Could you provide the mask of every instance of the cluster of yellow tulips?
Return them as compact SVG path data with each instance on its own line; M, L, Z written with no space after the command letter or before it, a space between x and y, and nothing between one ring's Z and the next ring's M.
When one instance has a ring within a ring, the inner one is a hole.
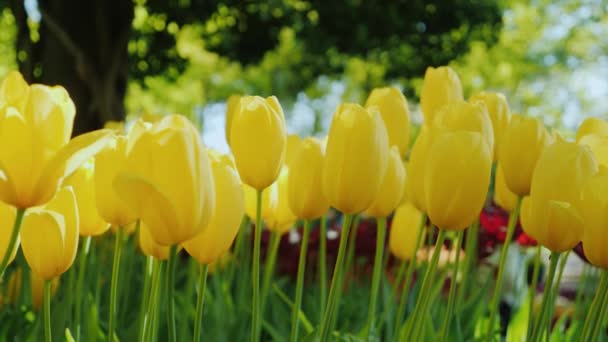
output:
M0 278L20 247L33 275L44 284L45 337L50 340L50 301L53 281L73 265L81 236L86 250L91 237L113 229L115 240L107 337L113 341L116 331L118 271L125 234L137 230L142 251L157 260L166 260L168 289L168 338L177 341L173 287L178 250L182 248L201 265L194 338L200 339L205 285L208 267L228 251L237 236L244 214L255 221L252 265L251 341L260 341L265 289L260 290L261 237L263 225L280 235L290 230L298 219L304 221L291 323L291 341L300 340L299 326L308 240L313 220L324 217L331 207L343 214L338 254L318 337L323 342L331 339L339 309L349 232L355 216L363 214L377 219L378 229L366 334L374 337L388 217L393 216L389 242L390 251L401 260L415 259L427 220L440 232L412 314L405 324L403 298L397 318L398 338L404 341L425 340L422 325L431 304L430 293L442 245L449 231L455 232L459 252L465 228L475 229L490 186L494 163L496 168L495 186L497 202L511 212L506 241L500 257L499 271L491 304L487 340L492 340L507 251L519 214L525 232L553 252L542 307L529 326L528 340L538 341L548 332L556 288L552 287L559 256L582 241L586 255L592 264L608 270L608 214L608 122L588 118L577 132L576 142L568 142L556 134L550 134L539 120L511 113L504 95L488 92L477 93L465 101L458 76L450 67L428 68L420 97L425 122L410 152L410 114L405 96L395 87L373 89L364 106L347 102L336 109L327 138L288 136L281 104L275 97L235 96L228 99L226 137L233 155L223 155L206 148L197 130L184 116L170 115L152 123L136 120L127 131L104 129L70 139L76 109L64 88L27 84L18 72L9 73L0 89L0 188ZM593 339L598 321L589 318L604 315L608 294L604 287L597 295L582 336ZM151 300L144 325L144 340L153 339L158 307ZM447 340L457 283L452 281L442 338ZM158 298L160 262L154 264L150 298ZM409 264L405 284L409 284L416 262ZM602 284L608 284L608 272L603 273Z

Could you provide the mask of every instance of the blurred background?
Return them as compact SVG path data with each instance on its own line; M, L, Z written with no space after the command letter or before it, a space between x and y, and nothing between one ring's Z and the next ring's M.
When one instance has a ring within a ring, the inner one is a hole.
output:
M287 118L289 133L320 134L327 130L333 112L339 101L363 102L372 88L393 84L401 89L408 99L414 122L420 122L418 95L426 67L449 64L459 73L467 97L476 91L488 89L505 93L513 111L541 117L547 125L565 131L572 130L587 116L607 117L608 79L608 2L604 0L422 0L374 1L354 0L336 1L312 0L224 1L194 0L0 0L0 78L11 69L20 69L28 81L65 85L78 107L75 134L98 128L109 120L176 112L190 116L201 127L207 144L223 151L227 150L224 135L225 99L232 94L277 95L281 101Z

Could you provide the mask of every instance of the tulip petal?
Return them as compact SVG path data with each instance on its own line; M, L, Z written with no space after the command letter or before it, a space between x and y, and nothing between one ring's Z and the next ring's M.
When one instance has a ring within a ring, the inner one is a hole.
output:
M22 108L26 99L29 90L29 86L21 74L17 71L12 71L7 74L0 86L0 107L9 106L17 107L18 108Z
M75 259L77 251L79 235L79 217L77 207L75 194L71 186L60 189L53 199L46 204L45 208L58 213L62 215L64 219L65 232L65 236L63 252L63 268L62 272L65 272L73 263Z
M175 222L178 222L176 212L174 206L160 190L156 187L142 178L133 176L126 173L119 173L113 183L114 189L125 202L148 227L152 236L156 242L162 245L172 245L181 241L178 238L179 232L176 232Z
M0 255L4 255L8 247L16 214L15 208L9 205L0 202ZM16 254L19 244L19 239L15 247L9 256L9 263L13 260Z
M35 209L27 212L22 226L21 233L22 249L27 262L32 270L44 279L49 280L61 274L63 267L63 252L66 233L64 220L63 216L58 213L41 209Z

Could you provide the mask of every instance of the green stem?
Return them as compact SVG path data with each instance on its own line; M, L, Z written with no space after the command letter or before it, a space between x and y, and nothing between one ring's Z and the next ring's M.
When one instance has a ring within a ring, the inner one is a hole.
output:
M347 243L346 258L345 266L342 275L349 273L354 262L355 257L356 245L357 232L359 227L360 217L356 216L351 226L351 231L349 235L349 239Z
M299 258L296 286L296 291L292 315L290 341L294 342L298 340L299 315L303 292L304 277L306 266L306 261L309 237L311 221L309 220L305 220Z
M11 255L16 246L21 226L24 216L26 209L17 209L15 220L8 245L6 250L0 263L0 280L1 280L8 264Z
M586 316L582 332L581 332L579 341L586 341L585 338L590 331L590 329L593 329L593 322L597 317L600 303L602 300L603 295L605 291L608 287L608 272L604 271L601 276L599 286L597 287L596 294L591 304L591 306Z
M608 290L605 285L603 289L604 294L603 296L603 300L600 306L601 308L599 315L595 323L595 327L592 331L589 341L599 341L598 337L601 329L604 323L606 316L608 312ZM602 276L608 275L608 271L604 271Z
M417 260L417 253L422 243L424 235L424 229L426 222L427 218L426 214L423 214L420 221L416 245L412 258L409 264L407 269L405 281L404 281L401 293L399 306L396 318L395 325L395 329L394 336L398 336L399 330L401 326L405 314L411 280L414 272L416 268Z
M530 340L533 331L534 321L534 301L536 294L540 270L541 258L541 245L539 244L536 249L536 253L534 261L534 266L532 278L532 282L528 290L528 299L529 303L528 314L528 324L526 337L526 341Z
M269 292L270 286L274 273L275 265L279 247L281 239L281 235L277 232L273 231L271 234L270 244L267 250L267 255L264 270L261 292L261 297L260 310L262 317L264 316L266 303Z
M52 280L45 280L44 285L44 322L45 342L52 342L51 327L51 309L50 311L51 304L51 300L52 292L51 294L52 284Z
M252 262L252 270L253 268L252 277L253 294L252 305L252 321L251 342L255 342L259 341L260 335L261 314L260 295L260 256L261 244L262 222L261 212L262 206L262 198L263 190L259 190L257 193L256 224L254 234L254 248Z
M547 333L546 338L547 342L549 341L551 334L551 327L552 319L554 311L555 303L557 296L559 292L560 285L563 275L563 274L567 261L570 251L569 251L564 254L562 258L559 266L559 270L557 274L557 277L554 283L553 289L551 293L552 294L550 300L549 304L548 313L549 321L547 325Z
M421 292L418 298L412 319L412 323L408 331L412 333L407 335L412 337L405 339L409 341L418 341L420 329L423 324L419 321L424 319L427 312L429 299L428 301L432 280L434 277L440 254L446 235L446 231L441 229L440 229L431 260L424 277L421 288Z
M343 226L341 231L338 252L332 278L328 300L328 303L321 323L320 336L321 341L329 341L329 335L332 329L330 324L333 322L338 303L339 303L339 288L343 285L338 283L341 282L345 256L347 245L349 238L349 233L353 218L353 215L344 215L343 220Z
M541 309L538 320L535 322L535 326L533 332L531 341L538 341L542 336L543 327L545 324L545 317L548 313L548 308L552 295L553 284L558 263L560 255L559 253L553 252L550 258L550 264L549 273L545 285L544 293L541 305ZM549 324L551 324L551 318L549 318Z
M369 305L368 309L367 330L367 339L370 339L374 330L375 323L376 307L377 298L380 285L380 282L383 269L382 265L384 253L386 230L386 217L378 218L377 219L376 253L375 251L372 282Z
M110 296L109 321L109 325L107 337L108 342L114 342L114 327L116 316L116 309L119 273L123 235L124 233L122 227L118 227L115 236L115 240L113 262L111 283Z
M144 337L146 320L146 316L151 300L151 277L153 272L154 262L154 258L151 256L147 256L146 259L145 269L144 276L144 285L142 301L140 311L139 322L139 326L138 341L142 341Z
M327 267L326 263L327 247L327 218L323 216L320 223L319 244L319 270L320 302L320 306L321 320L326 307L327 299Z
M463 304L465 298L468 291L471 270L476 261L477 253L477 249L479 230L479 218L473 224L467 231L465 253L464 268L462 273L463 275L460 288L458 292L456 304L457 311Z
M84 248L83 253L79 256L78 267L78 274L76 294L75 313L76 335L76 340L80 342L81 320L81 315L82 301L85 296L82 292L83 292L84 279L86 271L87 258L89 254L92 239L90 235L84 238Z
M400 287L401 284L405 275L408 264L407 260L403 260L400 264L398 271L393 283L393 290L392 288L393 294L393 298L397 298Z
M461 250L462 243L464 236L464 230L458 233L456 248L456 254L454 268L450 283L450 287L448 301L448 305L446 314L443 325L441 337L442 341L447 341L447 336L451 321L453 309L455 302L455 294L457 286L457 281Z
M142 333L143 339L139 341L141 342L153 340L153 336L156 331L157 313L157 309L159 306L159 301L158 301L160 290L161 284L162 262L159 260L153 260L153 266L151 280L151 291L148 305L147 306L146 320L145 321L143 335Z
M498 273L490 308L490 314L488 324L488 329L486 337L486 341L489 342L494 338L494 330L496 315L501 295L504 270L506 262L509 247L512 240L516 224L518 219L522 201L522 197L518 196L515 208L511 214L509 219L506 237L502 247L498 267Z
M177 259L177 246L173 245L170 250L170 254L168 262L168 267L166 276L167 296L168 301L167 312L168 336L168 340L171 342L177 342L177 337L175 315L175 298L174 294L175 290L175 271Z
M206 290L206 286L208 270L208 264L200 264L200 272L198 284L199 291L197 297L196 314L194 330L193 341L196 342L200 340L202 326L203 316L203 307L205 294Z

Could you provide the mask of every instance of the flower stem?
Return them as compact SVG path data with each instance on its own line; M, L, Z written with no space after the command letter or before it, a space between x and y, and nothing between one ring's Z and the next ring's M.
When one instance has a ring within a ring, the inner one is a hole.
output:
M419 320L423 319L426 314L428 305L428 299L431 287L431 282L434 277L440 254L446 235L446 231L441 229L440 228L439 232L431 260L424 277L421 287L421 292L419 295L414 311L411 323L412 323L407 331L408 332L406 340L409 341L417 341L420 333L420 328L423 324Z
M143 334L142 333L143 339L139 341L141 342L147 341L155 339L153 337L156 331L158 300L161 286L162 262L159 260L153 260L152 274L151 283L151 291L148 305L147 306L147 311Z
M290 341L294 342L298 340L299 315L303 292L304 275L305 273L307 252L311 221L305 219L304 224L303 233L299 257L295 296L292 316Z
M398 336L399 330L401 326L405 314L411 280L414 272L416 268L417 260L417 253L422 243L424 235L424 229L426 222L427 218L426 214L423 214L420 221L416 245L412 258L409 263L406 273L406 277L402 288L398 310L395 323L395 328L394 337Z
M200 340L201 331L202 327L203 313L203 309L204 299L206 288L208 269L208 264L200 264L200 271L198 283L198 287L199 289L197 297L196 314L194 330L193 341L196 342Z
M84 278L86 271L87 258L89 253L92 239L90 235L84 238L84 249L79 257L78 266L78 274L76 294L75 313L76 335L76 340L80 342L81 320L81 313L82 301L85 296L83 293Z
M601 310L599 311L599 315L595 323L595 327L592 332L589 341L599 341L598 336L603 325L608 311L608 290L606 286L604 286L603 291L604 292L603 296L603 300L600 306ZM604 278L608 272L608 271L604 271L603 274Z
M370 299L368 310L367 329L367 339L370 339L374 330L375 325L376 305L382 272L383 270L382 264L384 255L385 240L386 232L386 217L377 218L377 220L376 252L375 253L373 271Z
M19 208L17 210L15 219L8 246L0 263L0 280L1 280L5 271L12 253L16 246L21 226L26 209Z
M547 331L546 340L549 341L551 334L552 319L554 311L555 301L558 294L563 274L567 261L570 251L568 251L562 256L558 271L556 280L554 282L553 291L552 289L548 310L548 314L549 320L547 326L546 325Z
M553 284L558 263L560 255L559 253L553 252L550 258L550 266L548 276L545 285L544 293L541 305L541 310L538 319L535 323L531 341L535 341L539 340L542 336L543 327L545 324L545 317L548 313L548 307L552 297ZM551 324L551 318L549 318L549 324Z
M319 244L319 275L320 297L320 306L321 320L326 307L327 299L327 267L326 263L327 247L327 218L323 216L320 223Z
M168 334L168 338L170 342L176 342L177 340L176 326L175 315L175 300L174 296L175 288L175 272L177 257L177 246L173 245L170 250L170 254L168 262L168 267L166 276L167 296L168 301L167 314Z
M273 231L271 235L270 244L267 250L267 254L265 262L264 273L262 283L261 294L260 311L263 318L265 311L265 306L274 272L278 250L281 239L281 235L277 232Z
M533 315L534 311L534 301L537 289L539 273L540 273L541 255L541 245L539 244L536 249L536 253L534 261L534 265L532 278L532 282L528 290L529 311L528 316L528 325L526 337L526 341L530 340L533 328L534 323L534 319Z
M457 281L459 265L460 261L461 247L464 236L464 231L458 233L456 248L456 254L454 268L450 283L450 287L448 301L448 305L446 314L443 325L441 337L442 341L447 341L448 331L450 326L454 304L455 304L455 294L457 286Z
M144 285L142 301L140 310L139 325L139 329L138 340L141 341L143 340L145 332L146 318L147 313L151 300L151 293L152 289L151 282L151 277L153 272L154 264L154 258L151 256L147 256L146 261L144 275Z
M261 312L260 297L260 254L261 244L262 222L261 212L262 206L262 198L263 190L259 190L257 193L256 222L254 236L254 246L252 262L252 270L253 268L252 277L253 294L252 305L252 321L251 342L257 342L260 337Z
M486 342L489 342L493 340L495 335L493 330L501 294L504 270L506 262L509 246L512 240L521 207L522 197L518 196L515 208L510 216L508 224L507 232L501 251L498 267L498 273L490 308L490 314L488 324L488 329L486 337Z
M44 285L44 322L45 342L52 342L51 327L51 309L50 311L51 303L51 298L52 280L45 280Z
M344 215L342 228L336 261L333 273L328 300L328 303L321 324L320 337L320 341L329 341L329 335L332 329L331 326L334 319L339 301L339 297L342 275L344 266L344 262L349 236L350 227L353 219L353 215Z
M579 341L586 341L585 338L592 328L593 322L597 317L598 315L599 306L602 299L604 293L608 287L608 272L604 271L601 276L599 284L596 291L596 295L595 295L590 308L586 316L582 332L581 332Z
M460 309L463 302L468 291L470 276L469 278L469 274L476 260L477 254L477 249L479 229L479 219L477 219L466 232L466 237L465 256L462 281L458 292L456 304L456 308Z
M109 321L109 325L107 337L107 342L114 342L114 327L116 316L116 310L118 283L120 263L122 245L123 243L123 228L118 226L115 236L115 240L113 262L111 283L110 296Z

